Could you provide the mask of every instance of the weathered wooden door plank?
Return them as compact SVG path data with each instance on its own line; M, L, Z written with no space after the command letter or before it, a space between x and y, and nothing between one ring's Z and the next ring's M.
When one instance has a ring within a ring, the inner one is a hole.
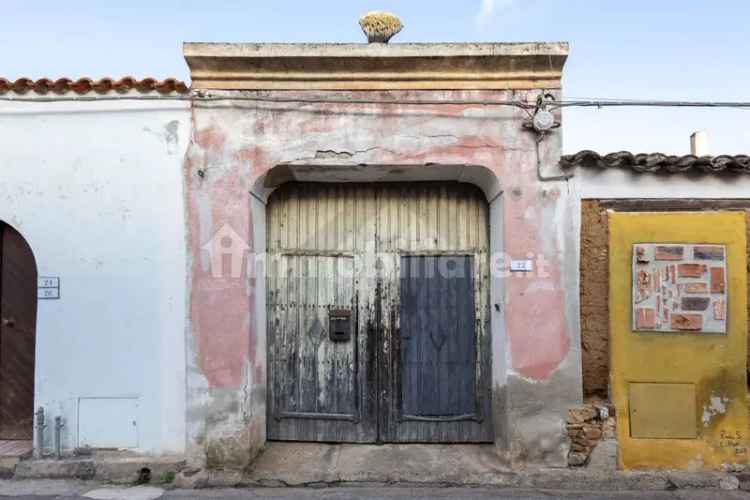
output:
M381 374L386 378L380 400L383 440L394 442L490 442L495 439L490 410L490 361L488 317L488 245L487 204L479 192L469 185L422 183L391 190L386 186L380 200L378 223L378 253L396 256L402 271L389 274L382 284L382 351L387 360L382 363ZM430 280L403 283L401 277L413 273L419 276L436 267L440 259L454 261L457 267L452 273L464 274L463 279L437 281L430 287ZM423 330L430 335L415 335L411 332ZM422 262L422 267L411 265L410 260ZM404 301L415 301L413 306L405 306Z
M274 331L269 352L276 356L270 377L269 438L284 440L350 442L372 442L376 439L375 413L369 380L367 351L370 347L367 329L362 328L360 318L368 315L369 298L362 287L357 273L363 269L357 239L362 238L355 215L367 209L367 197L356 198L339 186L297 184L278 191L269 204L269 233L268 248L271 261L279 262L280 272L268 279L270 308L269 329ZM332 312L342 310L348 313L349 337L344 340L331 339L330 324Z
M487 206L482 194L473 186L451 183L337 185L289 184L275 193L269 205L269 254L288 268L269 280L269 356L272 360L268 435L272 439L356 442L386 441L403 442L477 442L493 440L489 405L489 359L487 317ZM401 269L421 262L423 268L434 267L448 257L464 275L454 280L403 282ZM329 341L328 313L333 308L349 308L354 322L351 341L338 343ZM412 300L414 311L403 312L402 300ZM410 331L411 339L402 338L403 324Z

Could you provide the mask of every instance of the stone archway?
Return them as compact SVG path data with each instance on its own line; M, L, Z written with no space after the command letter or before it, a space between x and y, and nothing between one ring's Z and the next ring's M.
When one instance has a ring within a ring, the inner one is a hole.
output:
M503 253L503 188L497 174L483 165L437 164L353 164L348 162L324 159L310 161L281 163L256 178L250 191L251 199L251 218L255 221L263 221L263 226L254 224L255 255L266 253L266 209L269 196L286 183L293 182L334 183L338 184L355 183L365 184L374 183L457 182L477 186L486 199L488 209L489 267L500 264L494 260ZM505 310L497 305L503 302L505 284L500 274L490 272L488 281L489 307L487 326L491 340L489 344L491 399L491 420L494 425L493 432L501 446L505 447L504 436L508 435L505 393L494 388L506 385L507 374L506 359L507 343L504 318ZM255 291L256 332L264 346L268 345L266 290L265 276L256 276L254 281Z

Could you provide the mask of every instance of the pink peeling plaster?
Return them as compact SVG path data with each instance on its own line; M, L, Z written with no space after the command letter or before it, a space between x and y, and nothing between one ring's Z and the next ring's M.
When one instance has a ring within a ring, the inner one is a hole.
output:
M192 259L190 307L191 321L195 344L196 362L212 388L241 386L249 361L256 359L257 332L254 326L255 289L247 286L247 262L245 258L239 271L231 269L231 259L223 259L223 270L212 269L206 246L217 231L227 226L252 250L252 224L246 184L247 173L240 164L226 170L213 168L214 162L221 162L226 153L225 149L226 139L221 130L215 128L196 132L186 170L190 248ZM263 367L254 370L254 377L262 382L264 376ZM207 196L212 201L208 207L199 202L200 196ZM203 178L196 174L199 169L204 172Z
M570 346L564 318L565 304L561 281L560 245L555 234L545 234L542 222L546 210L558 203L557 196L540 196L542 186L536 178L534 149L518 150L518 138L507 134L527 134L519 127L505 128L498 122L466 117L467 106L449 105L432 106L320 104L314 113L271 105L248 112L235 108L195 110L195 114L204 113L212 126L196 131L186 169L192 273L191 316L198 364L213 387L240 386L249 362L255 381L265 380L264 366L257 361L254 301L245 279L217 282L202 265L200 236L228 224L253 247L264 248L264 242L252 242L248 186L262 185L265 173L280 162L314 157L317 151L347 151L365 164L460 164L483 165L495 172L508 192L512 188L521 194L504 197L506 254L514 256L543 255L548 263L548 277L520 278L515 275L507 279L506 323L513 371L533 380L546 380L565 358ZM398 92L379 92L380 98L399 98ZM445 100L463 95L444 92ZM206 169L203 180L196 175L197 169ZM475 116L487 108L474 108L470 115ZM488 93L488 98L502 98L506 95ZM400 96L418 97L413 91Z
M521 194L506 204L505 250L508 255L525 257L531 256L536 262L535 274L512 274L507 281L508 304L506 317L513 369L522 376L536 380L546 380L565 357L569 349L569 339L566 333L564 310L565 302L561 281L561 264L557 255L559 244L554 233L547 235L541 222L546 215L544 206L558 202L559 192L542 196L540 190L528 178L524 181L532 186L520 188ZM545 239L551 240L555 255L547 255L545 251ZM544 269L539 267L539 256L543 257Z

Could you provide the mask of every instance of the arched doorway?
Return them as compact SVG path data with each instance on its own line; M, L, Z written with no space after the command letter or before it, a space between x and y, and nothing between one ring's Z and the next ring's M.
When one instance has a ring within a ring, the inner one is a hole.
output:
M37 292L37 268L32 250L21 234L9 225L0 221L0 440L31 440L33 433L34 381Z
M270 379L268 435L271 440L335 442L453 443L494 441L494 430L491 412L491 366L489 316L489 242L488 205L484 194L474 185L450 181L403 183L286 183L271 194L267 210L267 285Z

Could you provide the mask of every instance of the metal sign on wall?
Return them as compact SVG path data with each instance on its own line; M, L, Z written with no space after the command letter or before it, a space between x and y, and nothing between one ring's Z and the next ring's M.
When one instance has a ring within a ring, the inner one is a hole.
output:
M60 299L60 277L38 277L38 299L47 300L51 300Z

